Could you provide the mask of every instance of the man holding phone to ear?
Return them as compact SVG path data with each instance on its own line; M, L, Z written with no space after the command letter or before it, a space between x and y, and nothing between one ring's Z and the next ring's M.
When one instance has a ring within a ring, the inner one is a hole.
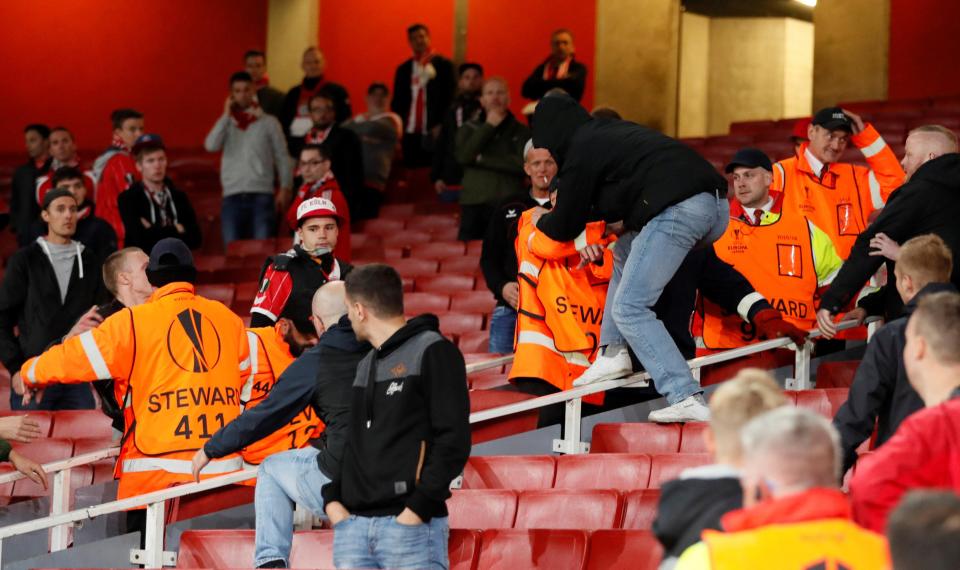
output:
M249 73L241 70L230 77L230 94L224 103L224 111L207 136L204 145L208 152L223 152L221 160L221 182L223 189L223 200L221 213L224 244L240 239L265 239L272 236L277 213L285 213L291 199L292 175L285 138L280 123L274 116L264 113L257 101L253 79ZM279 190L274 194L274 170L279 175Z

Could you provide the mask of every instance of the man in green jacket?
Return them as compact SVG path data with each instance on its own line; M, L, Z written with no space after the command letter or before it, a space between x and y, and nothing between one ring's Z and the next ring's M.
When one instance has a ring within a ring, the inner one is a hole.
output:
M460 198L461 218L458 240L482 240L496 205L506 198L519 192L523 186L523 148L530 135L529 129L516 120L509 109L510 99L507 83L503 78L493 77L485 81L481 93L480 102L485 112L485 119L468 121L457 131L455 155L458 162L465 167Z

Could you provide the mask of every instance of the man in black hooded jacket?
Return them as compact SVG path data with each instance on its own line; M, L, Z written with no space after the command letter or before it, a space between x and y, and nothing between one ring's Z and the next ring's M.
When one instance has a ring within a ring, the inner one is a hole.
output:
M856 296L867 281L884 262L884 258L871 249L871 242L880 232L899 244L913 237L930 233L938 235L953 252L960 252L960 159L956 134L940 125L928 125L913 129L907 137L902 165L907 177L905 183L891 195L877 219L858 237L847 260L821 299L818 320L820 327L829 339L836 331L832 317L841 312ZM951 282L960 287L960 255L954 255ZM901 306L898 302L891 308L888 302L887 317L897 317ZM888 287L889 297L897 294Z
M583 385L629 374L632 370L627 343L650 374L658 391L665 395L670 406L650 413L651 422L705 421L710 416L699 385L693 378L685 361L653 309L664 289L691 250L710 245L724 233L728 220L727 181L703 158L687 146L656 131L623 120L594 118L568 95L545 96L538 105L533 120L534 146L549 149L560 165L560 189L556 207L538 221L538 228L555 241L576 241L590 217L599 217L622 232L616 246L618 253L605 308L604 351L574 385ZM584 262L599 260L602 252L591 246L580 248Z

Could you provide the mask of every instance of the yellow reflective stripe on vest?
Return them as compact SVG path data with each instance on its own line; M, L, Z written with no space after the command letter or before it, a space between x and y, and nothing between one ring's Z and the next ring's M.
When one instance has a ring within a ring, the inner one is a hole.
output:
M522 261L519 266L519 272L530 276L534 278L539 278L540 271L538 267L532 263L528 261Z
M188 460L182 460L152 457L128 459L123 460L122 473L133 473L159 471L163 471L174 474L182 474L187 475L192 473L192 462ZM242 458L236 457L229 459L212 461L201 470L201 474L222 474L240 470L243 466Z
M248 330L246 332L248 338L250 369L250 373L243 385L240 396L241 404L244 405L250 400L255 376L258 369L258 338L256 334Z
M585 228L574 240L575 248L579 251L587 247L588 244L587 239L587 234Z
M80 342L86 356L92 368L98 379L111 379L112 376L100 351L93 336L92 331L89 330L79 335Z
M866 158L870 158L877 154L884 149L887 145L884 139L879 135L876 140L872 143L864 147L860 148L861 151Z
M591 363L588 358L581 353L577 352L563 352L558 350L555 345L553 339L546 335L533 331L520 331L517 336L517 344L531 344L540 346L564 357L567 362L578 366L589 367Z
M36 382L35 371L38 360L38 357L34 357L29 368L27 372L27 379L32 385L36 385L37 381Z

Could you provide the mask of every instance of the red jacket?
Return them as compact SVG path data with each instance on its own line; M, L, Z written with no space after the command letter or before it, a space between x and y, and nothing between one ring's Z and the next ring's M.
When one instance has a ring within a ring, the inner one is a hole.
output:
M297 209L302 202L310 198L319 197L332 201L341 219L337 244L334 250L334 256L344 261L350 261L351 256L350 223L350 213L346 199L336 179L332 175L312 184L303 184L297 192L288 210L286 217L291 229L297 230Z
M118 196L130 186L134 181L138 181L141 177L131 154L125 150L121 150L112 147L98 158L94 165L94 173L97 178L95 195L93 200L97 207L97 215L109 223L113 228L117 235L119 247L123 247L125 232L118 205Z
M953 399L937 406L918 411L902 422L894 435L878 450L857 463L850 485L855 520L864 527L880 532L884 530L889 513L895 508L904 494L911 490L921 488L948 489L960 493L960 397L955 395Z

